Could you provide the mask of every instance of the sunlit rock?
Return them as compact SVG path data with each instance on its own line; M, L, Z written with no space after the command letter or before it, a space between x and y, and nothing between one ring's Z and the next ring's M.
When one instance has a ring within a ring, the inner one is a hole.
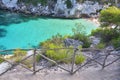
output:
M8 8L16 8L17 6L17 4L18 0L2 0L2 3Z

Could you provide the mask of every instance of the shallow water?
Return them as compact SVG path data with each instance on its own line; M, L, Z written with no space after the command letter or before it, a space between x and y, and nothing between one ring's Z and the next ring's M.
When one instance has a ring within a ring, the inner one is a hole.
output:
M97 28L97 25L87 20L83 19L59 19L55 18L39 17L34 17L21 14L12 13L3 11L0 11L0 48L1 50L5 49L22 48L30 48L37 47L39 44L41 42L52 37L52 36L57 34L58 33L62 35L71 35L73 34L72 30L75 26L76 23L80 23L85 26L83 27L85 28L81 28L81 31L85 31L88 34L90 34L91 30Z

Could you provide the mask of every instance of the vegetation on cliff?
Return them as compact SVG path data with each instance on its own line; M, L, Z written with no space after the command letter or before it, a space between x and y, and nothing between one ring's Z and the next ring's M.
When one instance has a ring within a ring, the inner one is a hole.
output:
M102 42L107 45L113 45L115 47L120 47L120 41L119 43L120 39L120 9L116 7L109 7L108 9L102 10L100 16L101 28L98 29L93 31L92 34L93 35L101 37L101 42Z

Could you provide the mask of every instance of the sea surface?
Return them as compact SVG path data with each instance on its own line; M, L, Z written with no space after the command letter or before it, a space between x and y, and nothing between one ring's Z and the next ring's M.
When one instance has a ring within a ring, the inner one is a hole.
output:
M58 34L58 33L64 36L65 35L71 35L73 34L72 29L75 28L76 24L81 24L81 31L86 33L87 35L91 33L91 30L96 29L98 25L85 19L62 19L46 17L40 17L36 16L24 15L22 14L9 12L0 10L0 50L12 49L17 48L34 48L39 47L40 42L42 42L50 38L54 35Z

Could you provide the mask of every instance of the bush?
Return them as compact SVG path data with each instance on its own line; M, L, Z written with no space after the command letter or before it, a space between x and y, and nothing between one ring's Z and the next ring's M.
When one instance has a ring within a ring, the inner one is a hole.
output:
M63 42L64 39L66 39L59 34L58 34L54 36L52 36L52 38L40 43L41 48L48 48L52 48L52 46L50 47L49 44L54 44L58 46L60 45L63 46L64 45ZM54 47L53 46L53 48L54 48Z
M56 50L47 50L44 52L46 56L52 59L57 61L60 60L62 60L59 62L66 62L61 59L63 59L67 57L67 50L63 49L57 49L55 48L63 48L64 46L64 42L63 44L64 37L63 37L59 34L56 35L51 38L53 39L49 39L41 43L40 44L41 48L55 49L56 49Z
M85 48L86 48L90 47L91 41L90 43L89 37L84 34L82 34L78 33L80 34L75 34L69 38L72 38L76 40L78 40L82 42L83 42L83 43L82 47Z
M26 51L20 49L16 49L13 53L14 54L13 59L16 61L14 62L18 62L22 60L23 58L23 56L24 58L27 53Z
M50 46L49 47L52 49L54 49L56 50L47 50L45 53L46 56L56 61L62 62L67 62L62 59L69 57L69 55L67 53L68 50L62 49L55 49L56 48L63 48L63 46L61 45L57 45L52 43L48 45ZM69 53L73 51L71 50L70 50ZM60 60L61 61L59 61L59 60Z
M36 60L38 63L41 59L41 56L39 55L40 54L36 55Z
M84 56L81 54L77 55L76 54L75 63L76 64L82 64L85 60L86 59L85 56Z
M67 8L72 8L72 5L71 0L67 0L66 2L67 6Z
M23 50L19 49L16 49L13 53L15 57L24 56L28 53L27 52Z
M25 61L21 63L24 64L26 67L31 68L33 66L33 62L32 59L27 59L29 60L25 60Z
M92 30L91 35L92 36L101 37L103 30L102 28L98 28L94 30Z
M102 43L102 42L98 44L97 43L96 48L102 49L105 48L105 43Z
M48 40L44 42L43 41L40 45L42 49L43 48L54 49L52 50L48 50L44 51L44 54L48 57L58 62L63 63L70 63L71 62L71 58L73 53L73 49L68 50L66 49L57 49L60 48L64 48L64 44L63 41L65 37L62 37L62 36L58 34L58 35L51 37L53 38ZM83 56L80 55L79 57L78 54L75 61L77 65L78 64L82 63L84 59L83 60Z
M72 29L73 33L73 35L68 38L70 38L81 41L82 43L83 41L83 43L82 47L85 48L86 48L90 47L91 41L90 43L89 36L86 35L85 30L85 26L80 23L76 23L75 26L76 27Z
M46 56L60 63L71 63L72 59L71 59L73 54L73 50L69 50L69 52L68 54L68 50L67 50L61 49L63 50L47 50L45 54L46 54ZM77 55L76 54L75 60L75 64L81 64L85 61L85 57L81 54Z
M102 42L105 43L109 43L112 39L116 39L120 37L120 32L118 30L110 28L99 28L97 29L92 31L91 35L97 36L100 37Z
M120 47L120 37L116 39L113 39L111 40L111 44L116 48Z
M0 63L4 62L4 60L0 58Z

